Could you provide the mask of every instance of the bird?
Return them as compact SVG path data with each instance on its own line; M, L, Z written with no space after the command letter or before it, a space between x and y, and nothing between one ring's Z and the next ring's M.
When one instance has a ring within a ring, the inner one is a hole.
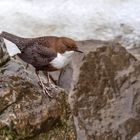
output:
M54 87L54 86L51 82L48 72L60 70L66 66L71 60L74 53L75 52L83 53L83 52L79 50L76 44L76 40L75 42L73 39L66 37L48 36L44 36L32 38L26 38L15 35L14 34L3 31L0 34L1 37L13 43L18 47L21 52L17 54L20 59L21 59L28 64L30 64L35 68L35 72L38 78L39 82L39 84L42 88L44 94L47 95L52 98L52 96L49 91L49 89L43 82L40 76L39 75L39 71L46 71L47 73L47 81L50 86Z

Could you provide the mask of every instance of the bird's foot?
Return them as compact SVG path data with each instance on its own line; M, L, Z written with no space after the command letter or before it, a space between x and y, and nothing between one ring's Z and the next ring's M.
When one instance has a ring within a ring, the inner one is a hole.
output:
M53 94L53 92L58 90L57 86L54 84L50 82L46 83L42 81L39 81L38 83L43 90L44 95L46 96L46 95L51 98L55 97L51 95L52 92Z
M49 85L52 89L56 89L57 91L57 86L55 84L51 83L49 83Z
M42 87L42 83L47 89L47 90L51 91L51 87L50 89L48 83L46 83L42 82L41 84L40 80L38 83L40 87ZM47 86L46 87L46 85L47 85Z
M51 83L45 83L43 82L44 85L48 85L47 89L50 91L52 90L50 89L57 89L57 86L55 84ZM38 84L42 87L42 84L39 80Z
M42 89L45 96L48 95L51 99L52 97L52 95L50 93L51 89L45 85L46 84L41 81L38 82L38 83Z
M43 93L46 95L48 95L48 97L53 98L53 97L50 93L50 89L47 87L46 86L42 87L43 89Z

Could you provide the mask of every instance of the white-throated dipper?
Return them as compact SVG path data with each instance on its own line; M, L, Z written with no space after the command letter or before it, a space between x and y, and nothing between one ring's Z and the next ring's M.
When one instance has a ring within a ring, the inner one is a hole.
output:
M47 72L59 70L66 66L70 61L74 52L78 52L82 53L82 51L79 51L77 46L74 40L71 39L66 37L47 36L32 38L24 38L14 35L10 33L6 32L3 31L0 35L2 37L12 42L13 43L20 49L21 53L16 54L24 61L34 66L36 73L44 93L48 95L50 97L52 97L49 92L49 91L48 87L45 86L41 79L39 75L39 71L47 71ZM51 85L49 76L47 73L47 78L49 85L50 83Z

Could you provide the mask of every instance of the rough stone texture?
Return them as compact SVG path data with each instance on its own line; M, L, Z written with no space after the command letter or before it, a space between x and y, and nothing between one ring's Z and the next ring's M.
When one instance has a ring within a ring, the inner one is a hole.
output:
M75 80L76 82L79 74L79 69L82 64L84 56L85 55L78 53L80 54L76 53L75 54L75 55L72 60L72 63L67 66L64 70L61 71L60 75L60 77L58 71L56 74L56 72L51 76L54 76L54 79L58 80L58 85L68 91L70 91L71 87L73 87L75 84ZM92 52L96 50L98 48L102 47L104 45L112 44L113 46L117 46L117 44L119 45L121 43L120 40L121 39L115 38L117 39L109 41L93 40L79 41L78 40L77 45L84 53L86 55L90 52ZM133 55L139 60L140 60L140 47L137 47L133 46L130 50L128 47L127 51ZM119 42L120 42L119 44L118 42ZM54 75L55 73L55 77Z
M140 47L134 47L130 49L127 50L131 53L132 54L139 60L140 60Z
M0 38L0 66L1 66L5 63L10 59L10 57L7 51L6 46L4 42L3 38Z
M87 40L85 41L81 41L77 42L77 44L78 48L84 52L84 54L79 53L75 53L71 63L65 68L61 71L58 81L58 85L68 91L70 91L71 87L75 85L75 80L76 82L79 74L79 69L82 64L83 60L85 56L86 55L90 52L92 51L92 52L96 50L98 48L102 46L102 45L107 43L108 42L97 40Z
M69 91L69 100L74 118L74 122L76 127L77 136L77 140L140 140L140 72L140 62L117 43L98 41L82 41L77 43L80 49L85 52L85 56L77 53L73 59L72 63L63 70L59 79L59 85ZM65 91L59 88L54 99L50 100L42 95L42 91L38 85L37 78L33 73L33 68L25 69L26 64L22 65L22 61L12 59L8 62L9 58L5 61L0 68L0 140L72 140L76 139L72 118L72 115L67 102L67 95ZM139 58L138 52L139 48L128 50L138 58ZM3 55L0 55L0 62L3 58ZM4 48L1 52L6 52Z
M102 47L97 48L97 50L89 53L82 59L78 59L78 63L73 61L72 68L71 81L71 85L69 101L70 102L74 117L74 122L76 127L77 135L77 140L139 140L140 136L140 89L140 62L136 60L136 58L126 51L120 44L116 43L103 43ZM65 76L65 72L60 76Z
M22 63L15 59L11 59L11 60L3 64L0 68L0 140L57 140L65 140L63 139L71 140L75 140L75 133L74 129L73 122L69 106L67 100L67 95L65 91L61 88L57 88L57 90L52 91L54 95L54 99L50 99L44 95L43 96L42 89L39 87L37 77L33 71L27 71Z

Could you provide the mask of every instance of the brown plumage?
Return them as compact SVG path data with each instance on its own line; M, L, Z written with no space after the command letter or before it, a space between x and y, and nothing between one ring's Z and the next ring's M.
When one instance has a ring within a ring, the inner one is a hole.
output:
M22 60L30 64L35 67L36 73L41 83L41 85L46 93L50 96L39 76L38 74L39 70L53 71L60 69L60 68L54 66L51 62L57 57L58 53L60 54L64 54L67 50L67 52L74 51L80 52L77 47L75 41L69 38L65 37L48 36L33 38L25 38L19 37L10 33L4 32L2 32L0 36L12 42L13 43L20 49L21 53L17 54Z

